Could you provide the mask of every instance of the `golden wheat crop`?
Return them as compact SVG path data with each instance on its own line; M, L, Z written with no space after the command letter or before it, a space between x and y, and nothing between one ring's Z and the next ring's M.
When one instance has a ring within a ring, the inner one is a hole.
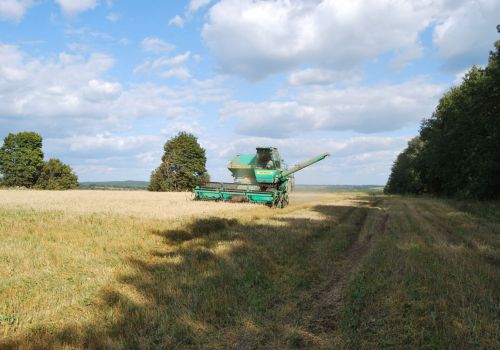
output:
M37 211L60 211L71 214L96 214L132 216L144 218L169 219L191 216L210 215L217 215L251 210L253 205L236 205L232 203L218 202L194 201L192 193L184 192L175 193L171 192L123 191L108 191L104 190L86 191L77 190L63 191L7 190L0 190L0 208L19 209L29 209Z

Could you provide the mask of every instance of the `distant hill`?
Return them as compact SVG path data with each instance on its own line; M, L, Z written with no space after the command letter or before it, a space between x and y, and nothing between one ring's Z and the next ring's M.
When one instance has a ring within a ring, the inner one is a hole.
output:
M383 185L295 185L293 191L300 192L366 192L375 193L383 191ZM89 189L132 190L146 190L150 182L146 181L141 181L127 180L125 181L106 181L84 182L80 182L80 189Z
M86 182L80 182L80 189L117 189L136 190L140 190L147 189L149 182L145 181L125 180L127 181L108 181Z
M383 191L383 185L295 185L292 191L301 192L361 192L378 193Z

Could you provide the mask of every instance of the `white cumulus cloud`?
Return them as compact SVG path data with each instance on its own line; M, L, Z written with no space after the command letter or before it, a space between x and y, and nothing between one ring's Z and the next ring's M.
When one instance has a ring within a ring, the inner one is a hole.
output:
M74 134L81 134L98 131L128 130L138 118L154 118L165 121L181 118L196 118L202 113L193 105L225 100L227 94L218 79L201 81L193 79L180 87L174 86L161 86L149 83L124 85L105 77L114 64L114 58L104 54L93 53L86 56L62 53L55 59L35 59L13 45L0 45L0 134L22 130L35 130L41 132L44 136ZM177 71L170 74L184 79L190 72ZM176 62L183 60L175 58Z
M88 114L89 109L96 111L99 107L90 102L86 95L90 92L107 84L116 87L115 83L101 81L100 76L115 64L112 57L102 54L93 54L86 58L82 56L63 53L59 54L58 59L45 62L35 59L27 58L25 54L16 47L8 45L0 45L0 118L16 115L23 116L48 116L56 114L76 117ZM116 98L116 95L102 95L109 98Z
M405 67L415 60L422 57L424 49L420 43L416 45L412 46L400 51L398 50L396 55L389 63L389 67L394 70L399 70Z
M188 80L191 76L188 68L181 65L185 63L189 60L191 54L188 50L187 52L171 57L160 57L156 59L152 60L147 60L143 63L134 69L134 73L153 74L165 78L177 78L183 80Z
M282 101L260 102L262 103L234 101L228 103L221 109L220 114L223 121L237 121L236 131L242 134L276 137L290 137L306 132L323 130L336 131L354 131L362 133L370 133L397 130L406 126L416 126L421 119L430 116L440 96L444 90L444 86L434 84L422 78L416 78L404 83L365 87L361 86L354 86L333 89L329 87L318 86L300 89L298 93Z
M157 53L163 53L171 51L176 47L174 45L163 40L159 38L153 37L147 37L145 38L144 38L141 44L143 49L146 52L159 54Z
M298 70L293 72L289 74L288 79L288 83L295 86L306 85L327 85L342 82L349 82L358 81L360 78L360 72L356 70L351 70L339 71L326 69L312 68L308 68L306 69Z
M120 18L121 16L119 14L115 13L111 13L106 16L106 19L111 22L117 22Z
M33 0L2 0L0 3L0 20L10 20L19 21L25 14L29 7L33 5Z
M90 180L104 180L111 175L113 179L125 180L130 179L147 179L151 171L159 164L162 153L162 146L166 138L159 135L145 135L125 136L106 132L94 134L78 134L67 137L53 138L44 138L44 151L59 158L72 165L81 181Z
M95 101L110 100L114 100L120 96L122 91L122 88L120 84L111 82L96 80L98 79L93 79L88 82L88 86L84 90L84 95L88 100Z
M212 0L190 0L188 6L188 12L191 13L195 12L206 6L212 2Z
M492 48L494 41L498 39L496 27L500 22L500 1L494 0L476 0L474 1L465 1L462 6L452 9L448 15L440 20L433 33L433 43L438 48L440 57L448 64L450 69L455 70L459 70L469 66L474 63L483 61L486 53Z
M370 1L356 0L345 1L331 0L305 1L293 0L221 0L210 8L202 32L203 40L214 55L223 71L253 80L261 79L273 74L299 68L305 65L317 68L341 71L359 69L366 63L372 62L384 54L396 55L390 63L390 68L400 69L422 56L422 45L419 37L427 28L433 30L433 42L447 65L454 69L454 61L460 61L456 65L473 64L480 53L487 51L495 39L500 2L496 0L427 0L421 1L401 0L397 1L389 0Z
M184 19L178 15L175 16L169 20L168 24L171 25L178 26L176 27L183 28L184 26Z
M69 15L73 15L93 9L99 4L99 0L53 0L60 5L61 9L65 14Z
M308 2L289 0L258 1L246 0L233 1L229 0L222 0L210 9L207 23L203 26L202 36L224 70L230 73L241 75L250 79L260 79L270 74L290 69L303 64L310 64L339 70L356 68L361 64L391 50L411 47L417 43L419 32L428 26L432 19L428 7L409 1L397 1L383 0L375 2L368 2L360 0L344 1L325 0ZM391 13L397 13L397 16L387 16Z
M164 78L176 78L182 80L186 80L192 77L188 69L184 67L176 67L164 71L159 75Z

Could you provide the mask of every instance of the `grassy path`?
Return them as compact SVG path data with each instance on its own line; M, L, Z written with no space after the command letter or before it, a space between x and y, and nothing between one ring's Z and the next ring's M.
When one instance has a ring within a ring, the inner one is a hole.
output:
M279 348L356 349L410 348L417 349L459 348L490 349L499 347L499 289L500 216L494 211L482 216L480 211L459 209L455 204L439 200L345 194L310 198L280 211L263 208L196 217L177 221L114 216L47 214L37 221L37 212L0 208L1 267L0 302L0 348L138 348L275 349ZM30 264L28 254L49 254ZM63 247L71 248L71 254L63 254Z

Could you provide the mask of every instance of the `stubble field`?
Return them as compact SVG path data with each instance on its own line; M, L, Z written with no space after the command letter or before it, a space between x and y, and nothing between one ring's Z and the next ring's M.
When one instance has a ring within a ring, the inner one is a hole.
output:
M282 210L253 205L191 201L190 194L107 191L80 191L52 192L1 190L0 195L0 348L92 348L99 349L143 348L271 349L284 348L370 348L457 348L494 349L500 345L499 320L500 207L494 203L462 203L432 199L378 196L359 193L295 193L290 206Z

